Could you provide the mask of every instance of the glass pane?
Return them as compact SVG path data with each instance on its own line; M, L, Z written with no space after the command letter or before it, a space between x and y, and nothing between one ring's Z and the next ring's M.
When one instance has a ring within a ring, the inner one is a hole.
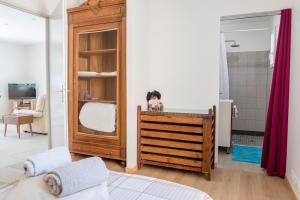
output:
M107 30L107 31L79 34L78 71L78 96L79 132L94 134L116 135L116 108L117 86L117 38L118 30Z

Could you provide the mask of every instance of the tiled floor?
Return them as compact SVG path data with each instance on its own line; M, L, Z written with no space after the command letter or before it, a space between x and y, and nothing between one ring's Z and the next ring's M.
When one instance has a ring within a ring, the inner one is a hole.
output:
M228 169L256 172L263 172L259 164L249 163L244 162L232 161L232 154L227 154L225 150L223 149L219 149L219 152L218 157L219 155L218 163L218 167ZM232 135L232 143L234 144L238 144L252 146L262 146L263 142L263 136L261 136L239 135L236 134Z
M48 136L43 135L33 134L33 136L27 133L21 133L21 139L19 139L16 132L16 128L13 124L8 126L7 135L8 136L4 137L4 126L1 122L0 127L0 168L7 167L5 166L15 165L15 163L20 163L22 162L29 156L48 149Z
M259 164L249 163L244 162L232 161L232 154L227 154L226 152L219 149L218 160L218 164L216 165L220 168L236 170L246 171L255 172L259 172L259 173L263 172Z

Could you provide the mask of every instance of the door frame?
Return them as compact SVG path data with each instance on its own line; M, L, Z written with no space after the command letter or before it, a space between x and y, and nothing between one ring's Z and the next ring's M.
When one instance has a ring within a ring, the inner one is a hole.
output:
M66 7L67 9L67 0L60 0L62 5L61 11L62 13L62 28L63 32L62 45L62 50L63 56L62 54L63 62L63 81L62 90L57 92L62 92L62 95L64 107L64 130L63 134L64 140L65 141L64 145L68 147L69 146L68 139L68 91L69 93L68 84L68 61L67 57L68 53L68 29ZM47 21L47 32L46 30L47 38L47 77L48 89L47 87L48 93L48 99L49 105L48 103L49 115L49 149L53 148L52 138L51 125L51 108L50 101L51 97L50 78L50 29L50 23L51 15L45 17Z
M277 16L280 15L281 11L279 10L272 10L274 11L259 12L255 12L255 11L248 13L240 14L236 14L230 15L220 16L219 21L220 22L219 27L219 33L223 33L223 31L221 29L221 25L222 21L239 20L252 18ZM215 157L215 162L218 163L219 161L219 157L218 140L220 132L219 128L216 129L218 130L217 135L217 136L215 152L216 158ZM219 127L219 118L217 121L217 126ZM232 147L232 139L231 141L231 149ZM231 131L231 137L232 135L232 130ZM219 90L219 95L220 93L220 88ZM219 50L220 52L220 48L219 46ZM220 66L220 61L219 64ZM220 78L219 81L220 83ZM220 100L219 98L218 101ZM218 114L217 117L219 116ZM230 128L232 129L232 127ZM230 100L230 97L229 98ZM219 109L218 110L219 112Z

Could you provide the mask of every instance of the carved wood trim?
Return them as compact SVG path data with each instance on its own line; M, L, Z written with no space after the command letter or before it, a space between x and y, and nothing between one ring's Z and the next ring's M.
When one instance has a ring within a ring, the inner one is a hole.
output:
M91 11L96 15L99 13L100 9L100 2L102 1L103 3L103 0L89 0L88 1L80 5L80 7L84 7L88 6Z

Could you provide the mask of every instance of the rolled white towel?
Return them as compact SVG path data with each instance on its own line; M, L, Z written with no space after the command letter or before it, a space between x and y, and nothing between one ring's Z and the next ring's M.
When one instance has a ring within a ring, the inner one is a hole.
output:
M104 163L101 158L97 157L93 157L85 159L79 161L73 162L65 166L55 169L48 173L43 178L47 185L50 193L56 196L60 197L64 197L69 195L74 194L80 191L100 185L105 182L108 177L109 173Z
M25 173L26 175L31 177L33 176L37 176L45 173L51 170L68 164L72 162L72 159L69 150L65 147L57 147L52 149L35 155L30 157L25 161L24 166Z
M83 71L79 71L78 74L79 77L85 77L96 76L99 74L96 72Z

